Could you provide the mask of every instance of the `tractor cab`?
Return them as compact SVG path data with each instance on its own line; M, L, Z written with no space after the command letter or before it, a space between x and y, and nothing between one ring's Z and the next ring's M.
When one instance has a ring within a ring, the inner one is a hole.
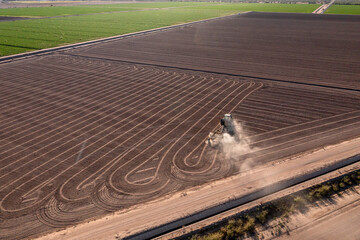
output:
M235 132L235 128L232 116L231 114L225 114L223 118L220 121L220 123L222 127L222 133L227 133L232 136L234 136Z
M210 132L208 138L206 142L210 147L217 148L222 140L224 134L227 134L234 138L237 141L239 141L239 137L237 132L236 131L234 120L231 114L224 114L224 116L220 121L220 128L213 132Z

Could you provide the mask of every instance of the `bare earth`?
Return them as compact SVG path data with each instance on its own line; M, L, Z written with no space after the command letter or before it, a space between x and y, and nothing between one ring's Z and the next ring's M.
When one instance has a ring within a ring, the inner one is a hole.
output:
M200 185L242 173L243 167L266 166L276 161L355 138L360 136L360 86L359 82L360 44L360 18L355 16L331 16L304 14L249 13L121 40L0 64L0 239L22 239L57 230L119 211ZM204 142L209 132L217 128L222 115L230 112L241 122L252 149L251 153L241 155L236 161L224 160L218 150L209 149Z
M135 208L125 212L120 212L89 223L85 223L41 238L39 240L71 239L75 240L98 239L113 239L117 236L122 238L135 233L142 229L152 228L165 223L170 222L178 218L187 216L193 212L203 210L213 206L219 205L223 202L227 201L231 198L247 197L257 190L263 187L279 181L293 178L323 167L328 164L334 163L342 159L347 158L356 154L360 146L360 139L355 140L332 146L292 159L288 159L246 171L239 175L205 185L200 188L194 188L144 205L140 205Z
M329 201L324 201L313 207L309 211L304 214L298 214L291 217L289 223L286 224L290 231L290 235L283 234L283 236L274 239L292 239L296 240L305 239L332 240L342 239L351 240L356 240L360 239L360 229L359 225L360 219L360 187L341 193L341 196L335 196Z

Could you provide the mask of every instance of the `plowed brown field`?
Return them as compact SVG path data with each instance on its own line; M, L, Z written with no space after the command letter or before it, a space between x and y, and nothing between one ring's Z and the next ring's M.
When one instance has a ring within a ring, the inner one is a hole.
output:
M17 239L29 237L66 226L159 197L166 194L238 173L243 162L251 158L250 166L280 159L360 136L360 48L359 18L348 16L316 16L304 14L290 14L250 13L179 28L26 59L0 65L0 239ZM253 149L252 154L246 154L233 161L221 159L218 150L209 149L204 142L209 132L217 128L221 116L229 111L241 122Z

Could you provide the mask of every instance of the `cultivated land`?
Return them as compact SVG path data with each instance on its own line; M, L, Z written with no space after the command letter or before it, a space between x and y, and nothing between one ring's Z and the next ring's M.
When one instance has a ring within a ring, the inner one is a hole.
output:
M228 15L246 11L273 11L296 12L312 12L320 5L282 4L229 4L207 3L183 3L179 2L169 3L149 3L119 4L79 6L24 8L0 9L0 52L0 56L4 56L23 52L36 50L106 37L182 23ZM33 18L46 17L51 17L53 18L40 19L9 21L14 19L5 18L1 16L22 17L29 17ZM155 10L160 7L162 10ZM72 15L82 14L78 16Z
M0 159L0 238L19 239L64 227L191 187L238 173L242 165L255 166L360 136L360 106L359 61L359 16L344 16L297 14L248 13L184 27L26 59L0 65L1 78ZM208 133L218 127L219 118L229 111L242 123L254 152L242 156L236 161L225 161L217 150L209 149L204 143Z
M69 6L42 7L18 8L4 9L0 9L0 15L5 16L16 16L39 17L61 16L82 14L101 13L117 12L133 10L140 10L161 8L178 7L187 7L205 5L209 3L182 2L156 2L154 3L130 3L108 4L89 5ZM216 4L211 4L216 6Z
M360 5L333 5L325 12L328 14L360 14Z

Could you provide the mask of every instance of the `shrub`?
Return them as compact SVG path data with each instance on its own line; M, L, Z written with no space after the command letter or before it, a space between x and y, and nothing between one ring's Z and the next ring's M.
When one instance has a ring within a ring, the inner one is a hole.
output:
M327 196L329 196L330 195L332 190L332 186L328 184L325 184L313 189L309 192L309 195L319 199L320 198Z
M199 237L196 233L195 235L192 235L190 239L191 240L195 240L199 239Z
M326 185L322 185L318 190L320 194L322 197L327 196L329 196L331 193L332 188L331 185L327 184Z
M225 236L229 238L233 238L235 233L234 230L235 229L227 229L226 234Z
M240 226L236 227L234 231L235 231L235 233L239 236L243 234L244 232L245 234L245 228L244 230L243 226Z
M352 183L349 176L346 176L342 178L344 179L340 180L348 185L352 185Z
M220 233L221 231L222 233L226 234L227 230L225 227L221 227L220 229Z
M254 230L255 226L255 218L247 216L247 222L245 223L243 229L244 227L244 231L248 232L248 231L250 232Z
M306 200L300 196L296 196L295 198L294 196L294 202L298 207L302 207L305 206Z
M203 237L202 239L207 240L217 240L224 239L225 237L223 233L221 232L214 232L216 233L211 233Z
M268 210L265 209L263 210L259 213L256 215L256 219L261 223L264 224L266 220L268 214Z
M237 222L233 219L232 219L230 220L229 220L227 225L227 229L233 229L235 227L236 223Z

